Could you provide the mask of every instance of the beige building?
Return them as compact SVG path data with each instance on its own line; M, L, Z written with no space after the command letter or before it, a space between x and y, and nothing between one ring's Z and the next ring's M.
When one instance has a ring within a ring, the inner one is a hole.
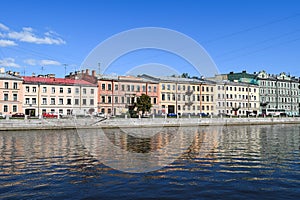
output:
M4 115L9 115L22 112L22 99L23 95L22 84L22 78L18 76L20 75L17 73L8 72L6 73L3 67L0 70L0 112Z
M259 86L254 84L250 84L238 82L235 82L223 80L224 81L216 81L216 91L215 95L216 99L216 113L219 114L223 113L226 114L236 116L240 115L241 116L245 116L251 113L258 114L260 108L259 93Z
M83 80L79 80L63 78L55 78L55 76L50 74L45 76L27 76L23 77L23 89L24 93L23 98L23 111L26 115L35 116L40 116L44 113L58 113L62 115L69 115L73 114L82 115L95 112L97 109L97 85L88 82Z
M198 115L202 114L209 115L213 115L215 112L214 96L215 84L212 82L202 80L186 78L174 77L156 77L144 75L142 77L157 81L159 84L159 113L164 115L165 114L175 113L181 115Z

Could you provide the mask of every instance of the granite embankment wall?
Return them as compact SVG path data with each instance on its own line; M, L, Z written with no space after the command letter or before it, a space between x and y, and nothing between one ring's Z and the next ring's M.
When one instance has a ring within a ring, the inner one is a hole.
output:
M44 130L77 129L106 128L131 127L153 127L170 126L168 127L177 126L200 126L219 125L223 126L236 125L261 125L284 124L300 124L300 117L289 117L287 118L178 118L180 119L172 118L150 118L134 119L130 118L126 119L114 118L101 121L100 119L91 119L87 118L81 119L34 119L18 120L14 119L6 120L0 120L0 131L20 130Z

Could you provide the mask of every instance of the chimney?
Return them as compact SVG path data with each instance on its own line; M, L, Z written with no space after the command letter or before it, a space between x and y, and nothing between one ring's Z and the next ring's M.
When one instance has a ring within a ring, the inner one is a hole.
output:
M95 77L96 77L96 71L94 70L92 70L92 76Z
M84 70L81 70L81 74L83 75L84 74Z
M86 69L86 75L89 75L89 69Z
M32 77L35 77L35 73L32 73Z
M14 76L19 76L21 74L18 72L14 72Z
M0 68L0 73L3 74L5 73L5 68Z

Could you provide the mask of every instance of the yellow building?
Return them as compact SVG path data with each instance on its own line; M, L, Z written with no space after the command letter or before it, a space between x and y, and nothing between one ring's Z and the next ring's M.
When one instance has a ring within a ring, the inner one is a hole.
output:
M213 115L215 112L214 96L215 84L212 82L205 81L196 79L175 77L157 77L145 75L141 77L157 81L159 86L158 87L159 96L158 100L159 104L159 109L158 113L163 115L172 113L180 115L200 115L200 113L207 115Z

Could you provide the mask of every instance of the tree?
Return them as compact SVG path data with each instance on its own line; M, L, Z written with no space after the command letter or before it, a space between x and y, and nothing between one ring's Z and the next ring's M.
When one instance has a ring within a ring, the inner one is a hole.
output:
M152 106L151 102L151 98L147 95L146 94L142 94L141 96L137 98L137 103L136 101L135 107L137 108L137 112L143 111L142 112L143 115L146 111L149 112Z
M180 76L183 78L190 78L190 77L188 73L184 73Z

